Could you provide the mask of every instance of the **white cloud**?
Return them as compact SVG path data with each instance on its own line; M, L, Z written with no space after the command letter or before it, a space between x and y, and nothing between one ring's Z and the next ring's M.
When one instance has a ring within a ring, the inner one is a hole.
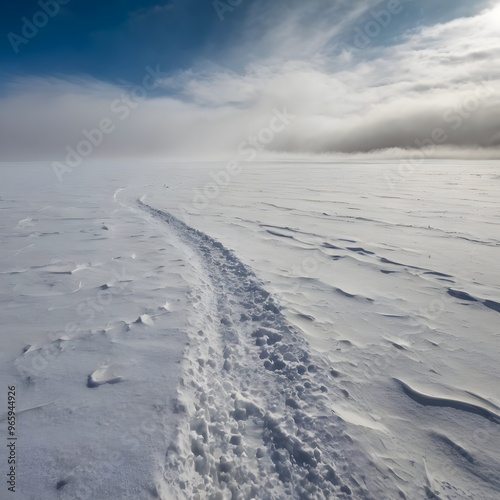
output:
M95 156L210 157L235 154L238 144L267 123L273 109L286 107L298 118L266 148L270 151L290 153L366 152L373 150L416 147L416 141L427 141L437 127L443 129L447 138L443 152L450 155L453 147L468 148L468 154L478 156L495 154L500 144L500 37L498 30L500 7L496 5L476 15L418 29L406 34L397 45L369 47L360 52L354 50L350 63L337 51L332 51L332 40L340 32L339 24L312 32L300 20L309 15L307 7L288 13L282 11L280 21L259 36L259 27L271 21L266 18L273 10L259 11L259 2L248 19L243 38L247 40L233 55L248 49L262 54L239 71L222 68L214 64L171 75L162 81L164 88L172 92L170 97L149 96L122 120L110 110L111 103L125 92L124 88L88 79L18 79L12 91L0 99L0 149L3 159L62 159L67 145L75 145L82 137L82 130L96 127L102 118L111 117L117 127L94 152ZM345 19L352 24L369 6L381 3L375 0L359 10L350 11ZM328 14L344 12L346 2L339 2ZM491 149L489 154L479 150L477 146ZM276 49L264 56L265 47ZM297 57L284 61L292 53Z

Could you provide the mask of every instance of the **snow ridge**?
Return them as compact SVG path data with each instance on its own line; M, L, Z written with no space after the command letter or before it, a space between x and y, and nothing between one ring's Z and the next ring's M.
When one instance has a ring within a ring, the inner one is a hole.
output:
M186 251L190 265L195 266L198 282L193 287L191 300L194 309L182 377L179 387L176 411L186 414L177 439L169 448L159 491L161 498L220 499L273 499L289 498L308 499L381 498L381 492L395 499L401 493L389 477L379 471L368 472L374 465L346 432L343 422L330 405L330 397L345 397L335 385L336 371L308 352L308 345L281 313L279 306L252 271L220 243L168 213L154 208L138 200L138 207L155 220L163 222Z

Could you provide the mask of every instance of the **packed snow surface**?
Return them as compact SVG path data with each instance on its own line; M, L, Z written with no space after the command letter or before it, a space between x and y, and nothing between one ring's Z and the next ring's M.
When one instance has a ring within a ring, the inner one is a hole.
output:
M18 498L30 500L61 499L378 499L496 499L500 497L500 393L498 388L500 288L500 166L494 162L424 162L411 170L399 168L399 162L243 164L240 173L221 164L106 164L82 166L58 180L48 165L1 165L0 285L2 350L1 379L5 386L16 385L18 426Z

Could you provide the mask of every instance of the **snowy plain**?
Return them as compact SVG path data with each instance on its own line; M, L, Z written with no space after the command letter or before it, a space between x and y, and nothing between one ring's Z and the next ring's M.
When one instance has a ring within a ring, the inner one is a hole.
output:
M247 163L240 173L227 174L225 164L104 163L81 166L59 181L48 164L1 164L0 286L2 354L0 374L3 385L16 385L18 406L18 491L13 499L272 499L293 498L426 499L497 499L500 495L500 412L498 330L500 307L500 167L497 162L426 161L411 171L398 169L399 161L356 161L319 163Z

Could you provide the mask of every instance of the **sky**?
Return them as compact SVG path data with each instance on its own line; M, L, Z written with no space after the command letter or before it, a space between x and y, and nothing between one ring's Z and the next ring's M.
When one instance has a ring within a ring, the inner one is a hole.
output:
M430 157L500 158L500 0L308 0L107 0L20 0L5 4L0 21L0 161L75 161L75 157L96 158L213 159L262 155L299 158L336 155L406 156L418 149Z

